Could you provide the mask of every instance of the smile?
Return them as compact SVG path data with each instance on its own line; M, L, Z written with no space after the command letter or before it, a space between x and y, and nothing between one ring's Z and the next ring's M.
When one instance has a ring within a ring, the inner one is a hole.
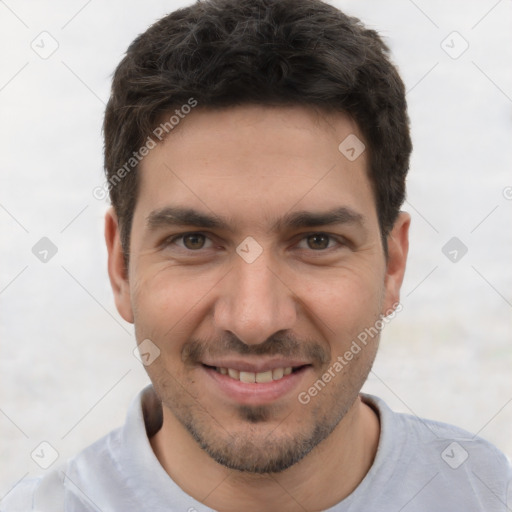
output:
M246 383L266 383L279 380L286 376L291 374L293 370L292 367L283 367L261 372L240 371L236 369L220 367L215 367L215 371L223 375L226 375L233 379Z
M239 404L254 405L261 405L271 403L288 395L305 387L305 379L310 379L313 371L312 365L297 361L284 361L280 364L276 361L257 364L238 360L229 362L208 364L202 363L199 367L203 370L199 375L204 375L207 380L204 385L206 390L224 399L227 397Z

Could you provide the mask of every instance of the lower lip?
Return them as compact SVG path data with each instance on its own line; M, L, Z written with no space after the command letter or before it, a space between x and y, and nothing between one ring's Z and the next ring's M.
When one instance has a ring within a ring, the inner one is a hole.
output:
M240 404L253 405L258 405L267 404L284 397L289 394L295 389L298 394L301 383L307 374L312 370L311 366L306 366L278 380L265 383L246 383L232 378L226 375L221 374L212 368L201 366L202 371L208 375L210 379L214 381L217 387L222 393Z

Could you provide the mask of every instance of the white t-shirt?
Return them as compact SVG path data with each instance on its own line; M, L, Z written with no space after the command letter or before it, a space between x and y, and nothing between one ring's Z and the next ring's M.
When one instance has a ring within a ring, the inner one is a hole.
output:
M327 512L496 512L512 512L512 467L506 457L490 443L459 428L445 424L391 411L382 399L362 393L362 399L377 412L380 418L381 430L377 454L370 470L354 492ZM173 511L186 512L210 512L211 510L187 494L172 480L159 463L151 448L148 438L160 428L162 415L161 407L152 387L148 385L131 404L124 427L113 431L56 469L50 469L41 478L20 482L0 503L0 512L111 512Z

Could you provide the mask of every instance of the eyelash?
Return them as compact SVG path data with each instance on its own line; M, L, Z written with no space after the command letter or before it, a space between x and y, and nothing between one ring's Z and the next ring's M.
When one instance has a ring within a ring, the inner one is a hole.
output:
M202 235L213 244L213 240L204 232L193 231L191 232L186 232L179 235L174 235L164 240L161 245L164 249L169 246L189 235ZM300 238L299 243L314 235L320 235L328 237L330 241L334 241L339 245L338 249L349 245L348 241L342 237L333 235L323 232L309 232L311 233L306 233ZM193 250L185 247L177 246L181 249L190 253L199 253L202 251L212 247L206 248L202 247L201 249ZM332 247L326 247L328 248L318 250L310 249L301 249L303 250L307 250L318 253L326 252L334 248Z
M202 235L208 240L213 243L213 242L209 236L205 233L201 232L187 232L180 235L175 235L163 241L163 246L166 247L174 243L178 240L183 240L183 238L189 235ZM198 252L202 250L204 250L204 248L195 251L193 250L188 249L185 247L180 247L180 248L192 253L193 252Z

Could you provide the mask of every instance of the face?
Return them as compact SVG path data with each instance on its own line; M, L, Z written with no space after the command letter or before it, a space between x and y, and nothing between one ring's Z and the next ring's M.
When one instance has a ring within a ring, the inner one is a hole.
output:
M385 258L372 188L367 175L367 153L350 162L337 148L350 133L362 138L356 124L344 114L323 115L305 108L274 108L248 106L216 111L193 111L173 133L141 162L138 197L132 224L129 273L124 274L117 222L112 211L106 216L110 275L120 313L135 324L137 343L149 339L161 353L146 369L164 406L164 418L173 416L212 458L228 467L251 472L282 471L303 458L347 417L369 372L377 350L378 336L371 339L348 361L344 356L358 335L375 324L397 301L406 259L408 218L401 215L388 241L389 257ZM339 370L339 357L346 361Z

